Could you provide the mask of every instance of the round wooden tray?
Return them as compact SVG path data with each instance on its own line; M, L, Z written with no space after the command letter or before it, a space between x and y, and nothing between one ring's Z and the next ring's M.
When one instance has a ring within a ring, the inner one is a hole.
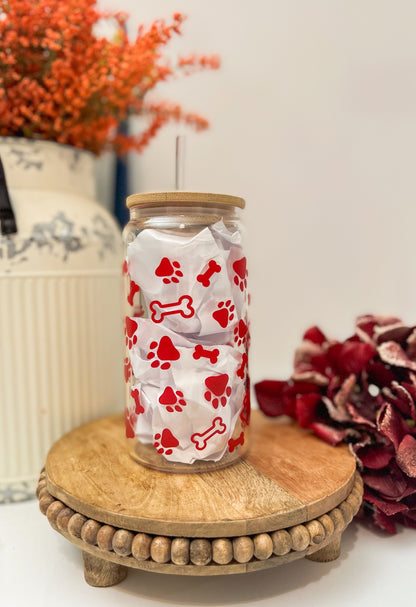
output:
M253 571L305 557L320 561L331 560L338 557L341 534L358 510L362 499L362 481L355 469L355 460L345 446L333 448L292 422L270 420L255 410L250 431L250 450L243 460L225 469L197 474L171 474L148 469L134 462L128 454L124 436L124 423L121 415L106 417L73 430L54 444L49 453L37 487L40 507L54 529L83 550L85 576L88 583L99 586L115 584L125 578L128 567L186 575L215 575Z

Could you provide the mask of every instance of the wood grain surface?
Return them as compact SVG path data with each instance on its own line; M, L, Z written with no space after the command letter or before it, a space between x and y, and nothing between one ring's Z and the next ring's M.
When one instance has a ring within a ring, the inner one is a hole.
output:
M346 498L353 483L344 481L347 477L351 479L356 466L354 460L346 446L333 447L319 439L308 431L287 420L271 419L258 413L253 424L252 435L253 446L245 459L258 471L272 480L292 496L300 500L307 508L306 520L319 516Z
M48 492L71 508L85 516L118 528L168 536L207 537L226 537L265 532L292 526L321 515L337 505L349 494L354 480L355 461L346 447L331 447L294 424L271 421L258 412L253 412L250 441L250 450L245 459L226 469L199 474L169 474L145 468L133 461L129 455L124 437L124 423L121 415L107 417L80 427L61 438L50 450L46 463L46 480Z

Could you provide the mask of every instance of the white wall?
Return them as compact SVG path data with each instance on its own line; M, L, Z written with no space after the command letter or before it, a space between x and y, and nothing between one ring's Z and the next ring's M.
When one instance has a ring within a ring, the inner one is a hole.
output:
M148 0L102 0L101 4L130 12L134 26L180 11L188 15L183 36L171 45L172 53L217 52L222 56L222 70L159 86L158 97L176 100L211 119L211 131L201 134L188 133L185 189L239 194L246 198L247 252L250 262L252 341L251 369L254 381L290 372L293 351L306 327L318 322L331 336L348 337L355 315L371 312L399 314L410 322L416 321L415 246L416 213L415 196L416 106L416 3L412 1L354 0ZM132 158L132 191L172 189L174 170L174 138L178 128L166 128L140 157Z

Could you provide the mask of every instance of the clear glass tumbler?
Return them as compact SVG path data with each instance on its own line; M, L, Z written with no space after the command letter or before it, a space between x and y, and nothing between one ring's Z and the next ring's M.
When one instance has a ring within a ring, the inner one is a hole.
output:
M131 218L124 230L126 256L124 265L126 314L125 319L126 354L124 365L126 384L126 431L131 456L140 463L156 469L175 472L198 472L225 467L239 459L248 444L247 428L250 416L250 397L248 367L249 330L248 323L247 264L242 245L241 212L245 204L244 199L228 195L174 191L136 194L126 198Z

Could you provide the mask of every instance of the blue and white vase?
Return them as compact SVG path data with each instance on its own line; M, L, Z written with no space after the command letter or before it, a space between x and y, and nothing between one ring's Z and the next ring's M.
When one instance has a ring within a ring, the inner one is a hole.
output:
M0 236L0 503L31 498L48 449L62 434L83 423L121 408L123 397L122 375L121 246L120 230L112 217L95 199L95 158L91 153L57 143L19 138L0 138L0 152L17 227L17 233Z

